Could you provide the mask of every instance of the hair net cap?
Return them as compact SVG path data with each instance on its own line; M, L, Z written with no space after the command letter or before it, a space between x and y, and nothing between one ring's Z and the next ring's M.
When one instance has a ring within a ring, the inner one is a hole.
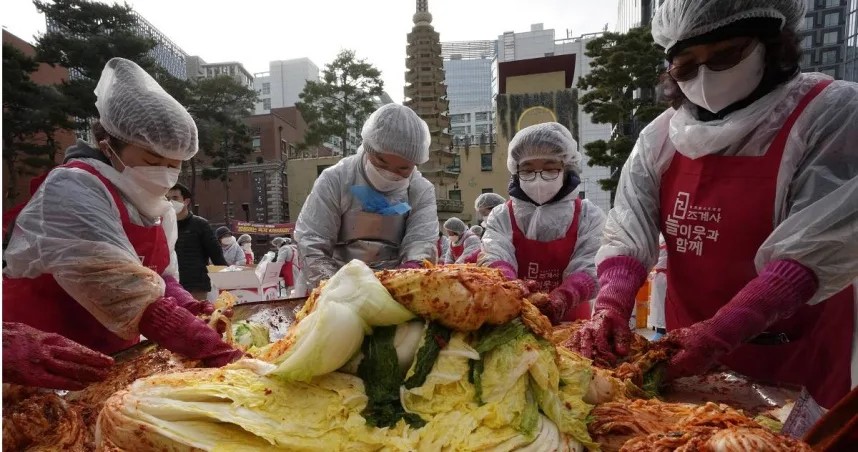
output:
M125 142L146 148L163 157L181 160L188 160L198 152L198 134L196 125L192 117L182 105L167 93L150 75L134 62L121 58L113 58L106 64L95 90L97 99L95 104L100 116L99 121L110 135Z
M444 228L449 231L460 235L464 234L464 233L467 228L464 222L458 218L454 217L448 219L444 224Z
M223 226L219 227L216 231L216 235L217 239L220 239L226 236L232 235L231 231L227 227Z
M502 204L507 201L503 197L498 194L494 193L482 193L475 201L475 209L486 209L490 210L497 206Z
M509 145L507 165L510 173L515 174L518 170L519 164L525 161L535 159L558 159L577 173L581 172L580 164L582 157L576 141L569 130L561 124L554 122L548 122L530 126L520 130L511 141Z
M242 234L237 240L238 244L250 243L252 242L252 238L247 234Z
M470 230L471 232L478 235L482 235L484 231L483 227L482 227L478 225L475 225L470 228Z
M397 155L419 165L429 160L429 148L431 140L427 124L410 108L396 104L387 104L375 111L364 124L361 134L362 138L362 145L366 150Z
M806 10L806 0L666 0L656 11L653 18L651 32L655 43L669 51L677 42L703 35L740 20L756 18L774 18L782 21L781 28L800 29Z

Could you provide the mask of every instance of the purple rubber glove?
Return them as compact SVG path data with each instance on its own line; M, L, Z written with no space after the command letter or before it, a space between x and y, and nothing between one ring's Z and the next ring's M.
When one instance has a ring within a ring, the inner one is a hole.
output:
M560 285L549 293L549 299L548 303L540 307L540 311L555 325L560 323L564 318L567 312L574 310L581 301L589 300L595 288L595 282L591 276L583 272L576 272L566 277Z
M758 277L752 280L711 318L688 327L672 331L659 342L660 346L665 346L678 351L671 360L667 368L667 378L671 379L700 374L714 366L719 358L763 332L771 325L792 315L802 306L809 301L818 288L818 282L815 275L811 270L797 262L788 260L770 262Z
M214 312L215 308L211 302L196 300L176 279L171 276L162 276L165 283L165 297L172 297L180 307L184 308L196 316L203 314L209 315Z
M415 261L408 261L403 263L397 268L402 269L419 269L423 268L423 266L421 262Z
M2 336L3 342L3 382L54 389L81 390L91 383L103 380L114 362L112 358L95 351L57 334L44 332L21 323L3 322Z
M139 325L141 334L171 351L188 357L192 359L202 360L204 365L208 367L220 367L241 358L243 353L223 342L219 333L212 329L202 320L198 318L182 307L172 298L165 297L157 300L145 309Z
M604 260L597 268L600 287L592 318L576 332L566 345L573 350L585 357L593 359L598 362L612 364L616 362L618 356L626 356L629 352L632 334L628 324L635 304L635 295L647 277L647 271L641 263L632 257L618 256Z
M518 279L517 274L512 265L507 262L503 261L496 261L489 264L488 267L493 268L500 270L503 276L508 280L514 280Z

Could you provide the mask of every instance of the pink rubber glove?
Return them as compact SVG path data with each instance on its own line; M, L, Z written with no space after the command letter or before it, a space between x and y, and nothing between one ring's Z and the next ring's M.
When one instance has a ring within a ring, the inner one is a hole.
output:
M2 338L3 342L3 382L54 389L81 390L91 383L103 380L114 363L113 359L57 334L44 332L21 323L3 322Z
M220 367L241 358L244 353L233 348L221 340L221 335L209 327L205 322L178 305L173 298L166 297L159 299L146 308L141 319L139 326L141 334L171 351L178 353L193 359L202 360L204 365L208 367Z
M488 267L492 268L496 268L501 271L504 277L508 280L514 280L518 279L517 274L510 263L503 261L496 261L489 264Z
M408 261L403 263L397 268L402 269L419 269L423 268L423 266L421 262L415 261Z
M589 300L595 288L595 282L591 276L583 272L576 272L566 277L560 285L549 293L549 302L539 309L555 325L560 323L568 311L574 310L581 301Z
M611 364L616 363L617 355L626 356L629 352L632 334L628 324L635 304L635 295L647 277L647 271L641 263L632 257L618 256L604 260L597 268L600 287L592 318L574 334L566 346L585 357Z
M818 288L818 282L813 272L796 261L783 260L770 262L758 277L751 281L711 318L688 327L672 331L659 342L660 345L680 350L672 358L667 369L667 378L671 379L700 374L714 366L719 358L763 332L771 325L792 315L811 298Z
M180 307L184 308L196 316L203 314L209 315L214 312L215 308L211 302L196 300L176 279L171 276L162 276L165 283L165 297L172 297Z
M475 251L465 258L464 263L469 264L476 264L478 261L481 250L477 249L479 250Z

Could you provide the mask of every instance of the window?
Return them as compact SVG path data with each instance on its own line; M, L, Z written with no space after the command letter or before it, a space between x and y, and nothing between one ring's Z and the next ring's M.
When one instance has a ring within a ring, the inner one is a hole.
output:
M264 98L262 101L262 108L265 110L270 110L271 108L271 99L269 98Z
M478 121L488 121L489 119L489 112L478 112L476 113L475 114L475 120Z
M461 190L455 189L457 190L449 190L448 195L448 199L452 200L461 201Z
M486 193L494 193L493 189L491 188L482 188L481 191L481 193L485 194Z
M804 49L810 49L812 46L812 37L813 36L809 35L804 37L801 41L801 48Z
M815 0L807 0L807 11L811 11L815 9Z
M837 59L837 50L827 50L822 52L821 64L835 64Z
M474 132L477 134L487 133L489 128L489 124L477 124L474 128Z
M271 94L270 93L270 83L263 83L262 86L262 94L267 95Z
M455 136L463 136L470 132L469 131L470 127L465 127L462 126L458 127L453 127L450 129L450 133Z
M581 190L583 191L580 191L578 196L580 200L581 199L585 199L586 198L585 193L585 191Z
M451 115L450 119L452 123L466 123L470 122L470 115L471 114L468 113L464 114L457 114Z
M840 22L840 13L838 12L835 12L831 13L825 14L824 19L824 25L827 26L835 26L839 24Z
M252 146L255 151L261 151L261 137L259 136L254 136L252 140Z
M825 3L825 7L828 8L834 7L836 6L840 6L841 3L840 0L826 0Z
M800 64L799 62L801 68L807 68L811 66L812 65L811 60L811 54L806 52L801 54Z
M494 155L490 154L481 154L481 171L492 171L493 167L492 156Z
M460 172L461 164L460 156L456 155L453 159L453 163L447 169L453 172Z
M836 44L838 40L839 35L838 31L830 31L832 32L827 32L823 34L823 44L828 45Z
M814 28L815 23L813 15L809 17L805 17L804 25L804 29L806 30L810 30Z

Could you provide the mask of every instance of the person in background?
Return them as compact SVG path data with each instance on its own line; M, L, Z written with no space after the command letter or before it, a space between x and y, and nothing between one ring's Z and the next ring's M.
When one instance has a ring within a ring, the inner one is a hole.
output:
M480 239L469 230L463 221L453 216L444 223L444 231L450 242L450 247L443 261L446 264L464 264L467 258L473 254L479 252L480 246Z
M281 277L283 277L287 289L291 291L293 297L301 297L306 295L306 286L300 260L298 256L297 248L289 237L278 237L272 240L272 245L278 250L276 258L276 262L282 262Z
M656 344L672 353L666 376L672 378L702 374L718 363L758 381L804 386L817 404L829 409L858 382L855 303L858 272L858 160L858 84L800 71L797 31L804 27L806 0L666 0L653 15L652 34L670 65L662 84L672 105L644 129L623 168L597 260L600 286L594 318L568 344L585 356L609 360L628 353L631 334L627 325L637 292L659 253L659 231L665 236L668 258L666 317L668 335Z
M439 258L439 263L443 265L447 254L449 253L450 246L450 242L449 238L445 235L443 231L439 231L439 237L437 243L437 250Z
M481 238L484 231L483 227L479 225L474 225L470 227L471 234L472 233L478 237Z
M193 214L190 210L192 195L189 189L181 184L177 184L168 192L167 196L176 212L178 235L175 247L177 258L181 285L198 300L206 300L211 287L207 266L211 264L221 266L227 265L221 248L208 221L204 218Z
M246 261L245 253L230 230L225 226L221 226L216 231L216 236L221 245L222 252L227 265L232 266L241 266L245 265Z
M554 323L589 318L591 311L589 301L596 289L594 257L599 245L605 214L599 207L587 200L579 198L580 169L581 156L576 142L567 128L555 122L534 125L520 130L510 142L507 166L512 176L509 186L510 201L492 210L487 220L479 264L500 269L510 279L517 278L532 281L531 286L548 293L548 301L538 307Z
M103 380L107 375L114 362L112 358L83 346L60 335L41 331L22 323L2 322L2 337L3 363L2 376L4 385L8 383L36 387L65 390L80 390L92 383Z
M368 118L361 131L362 143L355 155L344 158L335 165L324 170L315 183L298 217L295 234L304 270L311 288L333 275L339 268L353 259L360 259L376 270L400 267L419 268L424 260L436 262L436 237L438 233L437 205L433 186L415 167L428 161L430 140L428 126L412 109L401 105L389 104L381 107Z
M476 219L479 225L485 228L485 221L486 219L494 208L505 203L507 200L500 195L495 193L484 193L476 198L475 203Z
M252 240L251 236L247 234L244 234L238 237L237 243L241 248L244 254L245 258L245 265L249 266L254 264L255 260L254 255L252 248Z
M658 260L651 274L650 306L648 318L648 326L656 331L653 341L659 339L666 334L665 311L665 302L667 286L667 246L663 236L659 234L659 251Z
M167 349L212 366L221 366L242 357L242 352L221 341L221 335L196 316L214 311L212 304L196 300L178 282L178 265L174 248L177 238L176 214L166 195L177 182L182 162L192 158L198 150L197 129L192 116L136 63L118 57L107 62L95 89L99 118L92 128L103 159L83 157L51 170L17 217L6 253L3 287L3 321L22 323L47 333L55 333L101 353L112 354L136 344L142 335Z

